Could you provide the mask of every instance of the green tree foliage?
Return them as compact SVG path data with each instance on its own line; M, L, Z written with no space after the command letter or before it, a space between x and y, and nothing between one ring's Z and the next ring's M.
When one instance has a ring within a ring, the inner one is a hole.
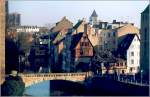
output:
M25 85L22 80L21 77L18 76L14 77L11 76L5 79L7 80L2 84L1 89L1 95L4 96L22 96L25 88Z

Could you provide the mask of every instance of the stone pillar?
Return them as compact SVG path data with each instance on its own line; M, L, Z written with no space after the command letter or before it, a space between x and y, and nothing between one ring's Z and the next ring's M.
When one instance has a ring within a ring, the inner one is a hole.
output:
M5 78L5 0L0 0L0 84L2 84L4 82Z

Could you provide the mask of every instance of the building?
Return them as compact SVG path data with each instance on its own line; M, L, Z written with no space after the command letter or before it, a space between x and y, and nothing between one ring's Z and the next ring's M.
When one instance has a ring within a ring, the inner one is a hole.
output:
M98 29L93 28L91 25L92 24L86 23L84 27L85 31L84 29L84 32L87 33L88 37L92 44L95 49L99 44L99 39L100 37L99 36Z
M98 21L98 16L95 10L94 10L92 14L89 19L90 24L95 25L97 25Z
M130 24L134 26L134 25L135 24L126 22L124 23L125 22L120 22L119 20L119 22L115 20L114 19L112 23L108 23L107 25L107 29L114 29L124 26L128 24Z
M100 46L100 50L104 50L113 51L117 49L117 38L116 29L108 29L106 30L101 30L100 35L101 39L100 42L101 40L100 44L101 42Z
M150 5L148 5L145 10L141 13L141 33L140 31L141 37L141 69L143 72L144 76L148 79L149 79L149 43L150 39L149 41L149 35L150 31L149 28L150 26L149 25L150 21L149 16L149 7Z
M9 7L8 9L9 5L9 2L6 0L5 3L5 10L6 14L5 12L6 16L5 15L6 20L5 18L6 23L5 24L6 28L9 28L8 27L8 23L9 11ZM5 29L5 31L6 30L8 29ZM7 32L8 31L6 31L6 32Z
M135 74L139 72L140 66L140 38L138 34L127 34L122 40L118 46L117 53L118 55L116 56L126 60L127 62L127 68L126 73L131 74Z
M0 78L0 84L2 84L4 82L5 78L5 28L6 30L5 25L5 0L0 0L0 40L1 38L0 45L0 67L1 65L0 70L1 75Z
M10 13L8 17L8 23L9 27L14 27L22 25L21 24L21 15L18 13Z
M16 29L17 32L21 32L32 33L39 32L41 27L33 26L17 26Z
M78 20L78 21L73 27L73 31L72 35L75 34L82 32L86 31L85 30L85 27L86 21L84 17L82 20Z
M68 58L65 58L63 66L64 71L68 72L71 71L69 72L84 71L88 71L90 67L91 58L93 57L94 53L94 49L89 39L88 38L87 34L84 32L82 32L75 34L71 36L71 41L69 49L66 45L66 57L69 56L71 57L67 59ZM66 63L69 62L70 62L70 64Z
M49 61L50 60L49 57L49 48L50 50L49 46L49 42L51 42L47 40L49 40L49 35L45 35L47 36L42 36L39 38L35 38L33 42L32 43L32 47L31 47L29 59L31 66L30 68L35 72L50 72L50 68Z
M55 25L51 30L51 32L58 32L62 30L63 29L68 29L73 27L73 23L66 18L66 16L62 18L62 20L56 23L56 27Z
M127 34L133 34L131 33L135 34L133 33L139 34L139 29L131 24L129 23L121 27L117 28L117 37L121 37Z

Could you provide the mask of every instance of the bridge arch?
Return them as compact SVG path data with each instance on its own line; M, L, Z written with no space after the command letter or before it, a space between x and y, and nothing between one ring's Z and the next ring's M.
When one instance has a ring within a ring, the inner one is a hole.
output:
M83 72L81 73L39 73L33 74L35 73L25 74L19 74L19 75L23 80L24 84L25 82L25 87L32 86L30 85L36 84L40 82L46 81L49 80L66 80L75 82L79 82L84 81L87 77L92 76L92 73L90 72Z

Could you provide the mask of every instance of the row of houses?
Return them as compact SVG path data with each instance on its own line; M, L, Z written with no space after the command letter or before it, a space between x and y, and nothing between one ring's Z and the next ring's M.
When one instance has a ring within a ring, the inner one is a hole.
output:
M40 38L41 42L39 42L39 44L43 44L45 39L47 39L48 43L47 44L48 47L47 52L47 57L49 58L48 63L49 67L51 67L52 71L57 72L70 72L87 71L91 69L91 67L96 66L93 60L96 56L100 56L102 61L98 62L97 70L103 70L103 73L106 73L107 70L106 65L108 65L110 73L115 73L113 72L117 70L117 72L122 73L127 73L134 74L138 72L140 67L139 63L140 59L140 40L139 31L133 24L129 23L126 24L122 26L115 28L116 29L97 28L93 25L85 20L84 17L81 21L80 19L73 27L73 23L72 23L65 17L63 17L61 21L57 23L56 22L56 26L52 28L48 35L46 35L44 39ZM114 61L111 62L107 61L108 57L104 58L105 56L101 56L101 55L105 50L106 54L106 56L109 56L109 53L113 56L109 57ZM33 65L40 67L42 63L36 63ZM34 49L39 48L39 46L32 48ZM36 54L35 52L35 56L39 56ZM99 68L99 64L100 66L102 68ZM104 67L102 66L104 63ZM95 60L98 61L99 59ZM115 20L114 23L116 22Z

